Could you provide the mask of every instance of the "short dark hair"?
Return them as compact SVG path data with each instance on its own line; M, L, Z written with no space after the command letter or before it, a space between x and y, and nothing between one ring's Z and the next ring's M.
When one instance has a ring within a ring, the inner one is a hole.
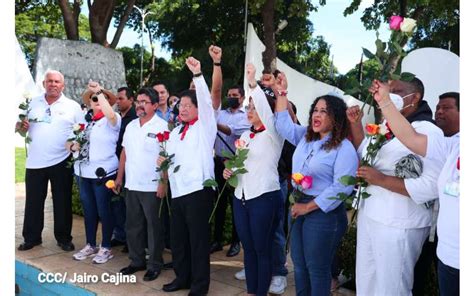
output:
M411 80L412 81L406 82L411 86L411 90L414 92L416 92L420 93L421 97L420 99L421 101L424 97L424 87L423 82L419 79L415 77Z
M439 100L445 99L448 98L453 98L455 100L458 111L460 110L460 96L459 92L448 92L444 93L439 96Z
M166 85L163 81L158 80L156 81L152 84L151 84L153 87L157 85L163 85L168 92L168 89Z
M196 96L196 90L186 89L179 94L180 102L183 97L189 97L191 100L192 104L198 107L197 97Z
M132 89L126 86L124 86L119 88L118 87L117 92L125 91L127 99L129 99L129 100L133 98L134 98L134 94L132 90L130 90Z
M143 87L137 92L137 96L143 94L147 95L149 97L152 104L158 103L159 97L158 92L154 89L151 87Z
M242 86L236 85L233 86L229 88L229 90L232 89L236 89L238 90L240 95L243 96L245 96L245 92Z

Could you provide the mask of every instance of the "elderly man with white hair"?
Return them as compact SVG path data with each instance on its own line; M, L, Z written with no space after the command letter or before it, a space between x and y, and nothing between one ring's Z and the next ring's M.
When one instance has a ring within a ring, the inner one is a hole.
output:
M67 165L70 158L70 152L66 149L65 144L68 138L72 134L73 124L85 121L80 105L63 94L64 86L64 75L58 71L48 70L44 77L43 85L46 93L32 99L29 105L30 109L27 119L19 123L17 127L24 132L28 131L31 141L28 146L25 180L26 188L26 198L23 231L24 242L18 246L18 250L23 251L28 250L42 243L42 232L44 224L44 205L47 193L48 183L50 181L53 201L54 221L54 234L58 246L65 251L70 251L74 250L71 233L72 223L72 168Z

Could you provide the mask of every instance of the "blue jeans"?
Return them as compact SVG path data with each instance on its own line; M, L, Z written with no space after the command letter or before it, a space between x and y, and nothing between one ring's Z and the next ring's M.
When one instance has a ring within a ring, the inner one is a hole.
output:
M297 295L310 295L325 296L330 295L331 277L331 266L336 249L340 242L347 228L347 218L345 209L343 203L334 210L326 213L319 209L313 211L303 216L299 216L294 223L291 234L291 255L294 265L296 291Z
M281 192L281 201L277 209L275 218L277 224L272 246L272 276L285 276L289 273L285 266L286 260L286 252L285 248L286 242L286 238L284 230L285 217L285 203L288 193L287 181L286 179L280 182Z
M439 292L441 296L455 296L460 295L460 289L459 282L460 276L459 274L460 270L449 266L444 264L441 260L438 259L438 272Z
M115 175L105 178L102 180L79 177L77 177L77 182L79 185L80 197L84 213L84 221L86 233L86 242L92 246L96 246L96 235L99 219L102 225L102 242L100 246L111 249L111 240L114 223L111 206L112 191L105 187L105 182L110 179L115 180Z
M277 225L276 214L282 200L281 195L281 190L267 192L256 198L244 202L234 197L233 201L235 222L238 235L241 240L244 251L244 261L246 277L247 290L248 294L264 295L266 296L270 285L272 274L272 244L275 234L275 230Z
M122 242L126 242L125 221L126 223L126 214L125 197L122 196L118 197L113 195L113 199L117 199L111 202L111 208L113 216L114 222L113 234L112 237L116 240ZM126 190L124 187L122 190Z

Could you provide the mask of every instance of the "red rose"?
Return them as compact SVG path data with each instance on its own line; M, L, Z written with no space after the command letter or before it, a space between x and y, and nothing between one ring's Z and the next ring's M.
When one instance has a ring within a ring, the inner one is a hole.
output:
M391 140L393 136L393 134L389 132L385 134L386 141L387 140Z
M85 124L81 123L79 125L80 129L78 130L83 131L85 128Z
M250 133L250 139L253 139L255 137L255 133Z
M460 170L460 157L458 157L457 162L457 170Z
M156 138L157 136L157 138L160 143L164 141L164 134L162 133L157 133Z
M165 141L169 140L170 131L169 133L169 131L165 131L163 134L164 138Z

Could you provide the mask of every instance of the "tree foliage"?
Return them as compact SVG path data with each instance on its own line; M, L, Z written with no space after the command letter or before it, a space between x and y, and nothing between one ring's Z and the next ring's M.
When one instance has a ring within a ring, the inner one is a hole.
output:
M450 48L451 51L459 55L459 0L418 0L414 1L400 0L378 0L364 10L361 20L366 28L370 30L375 30L379 28L381 24L387 23L389 17L396 14L412 18L417 21L417 29L409 44L410 48L431 47L438 47L446 49ZM353 0L344 12L345 16L353 13L359 9L362 0Z

